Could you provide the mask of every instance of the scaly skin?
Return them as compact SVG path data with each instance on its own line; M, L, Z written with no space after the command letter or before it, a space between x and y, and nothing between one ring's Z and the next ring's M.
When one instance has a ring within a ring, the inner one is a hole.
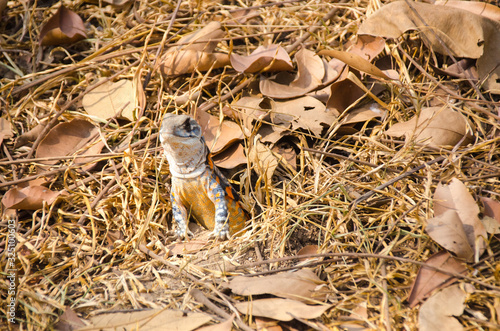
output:
M222 240L227 239L232 235L243 232L248 216L241 206L238 195L227 180L213 164L208 148L201 133L201 128L194 119L186 115L165 114L160 130L160 138L169 166L172 177L171 197L173 217L177 225L176 233L181 239L193 234L188 229L189 215L193 217L199 224L212 231L211 236Z

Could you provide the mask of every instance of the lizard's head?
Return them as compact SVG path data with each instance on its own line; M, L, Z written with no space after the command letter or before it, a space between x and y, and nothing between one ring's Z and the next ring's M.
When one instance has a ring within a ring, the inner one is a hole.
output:
M164 116L161 126L160 131L160 139L162 143L168 142L173 139L184 138L201 138L201 128L199 124L192 117L185 115L177 115L169 113Z
M204 169L208 151L204 142L200 125L192 117L185 115L177 115L168 113L164 116L159 133L159 138L164 149L164 153L169 163L170 169L173 174L186 174L195 173Z

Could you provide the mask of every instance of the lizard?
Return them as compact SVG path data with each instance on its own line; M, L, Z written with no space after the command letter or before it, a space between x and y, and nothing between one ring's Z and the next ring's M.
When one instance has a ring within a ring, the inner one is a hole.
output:
M176 115L168 112L163 118L159 132L160 141L168 164L171 177L171 199L173 219L177 225L176 233L178 237L182 239L193 235L188 227L190 215L201 225L212 231L210 237L224 240L235 234L241 234L249 217L241 205L239 195L220 171L214 164L208 147L202 134L201 126L191 117L187 115Z

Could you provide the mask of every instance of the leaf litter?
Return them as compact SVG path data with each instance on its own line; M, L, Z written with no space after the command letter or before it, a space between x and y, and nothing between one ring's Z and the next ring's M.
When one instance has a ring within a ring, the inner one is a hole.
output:
M35 3L29 10L23 2L6 2L3 6L0 90L2 106L0 141L0 187L2 191L1 266L8 270L7 246L12 242L8 225L14 222L16 282L4 276L0 280L3 289L16 285L15 322L4 325L26 329L166 328L190 330L206 326L250 330L262 325L283 329L329 329L352 327L376 329L433 328L437 323L464 328L490 328L497 324L500 308L498 215L500 159L498 146L499 116L496 48L498 7L481 3L449 1L435 5L405 1L391 2L238 2L106 1L102 3ZM251 216L246 235L223 242L207 240L207 232L199 228L195 238L185 242L175 242L169 201L170 175L157 140L158 125L166 112L187 113L198 119L217 162L241 196ZM447 23L461 21L479 28L458 34ZM13 312L2 303L3 317ZM393 25L396 15L402 24ZM5 303L13 297L2 295Z

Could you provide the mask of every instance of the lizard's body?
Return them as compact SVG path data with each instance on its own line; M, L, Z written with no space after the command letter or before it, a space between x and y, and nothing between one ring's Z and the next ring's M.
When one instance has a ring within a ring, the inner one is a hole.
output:
M242 230L248 218L246 213L240 205L238 195L227 180L213 164L208 148L201 133L201 128L194 119L186 115L166 114L162 122L160 133L160 138L172 177L171 197L173 217L177 225L177 235L185 238L189 233L188 227L189 215L193 217L199 224L212 231L212 236L224 239Z

